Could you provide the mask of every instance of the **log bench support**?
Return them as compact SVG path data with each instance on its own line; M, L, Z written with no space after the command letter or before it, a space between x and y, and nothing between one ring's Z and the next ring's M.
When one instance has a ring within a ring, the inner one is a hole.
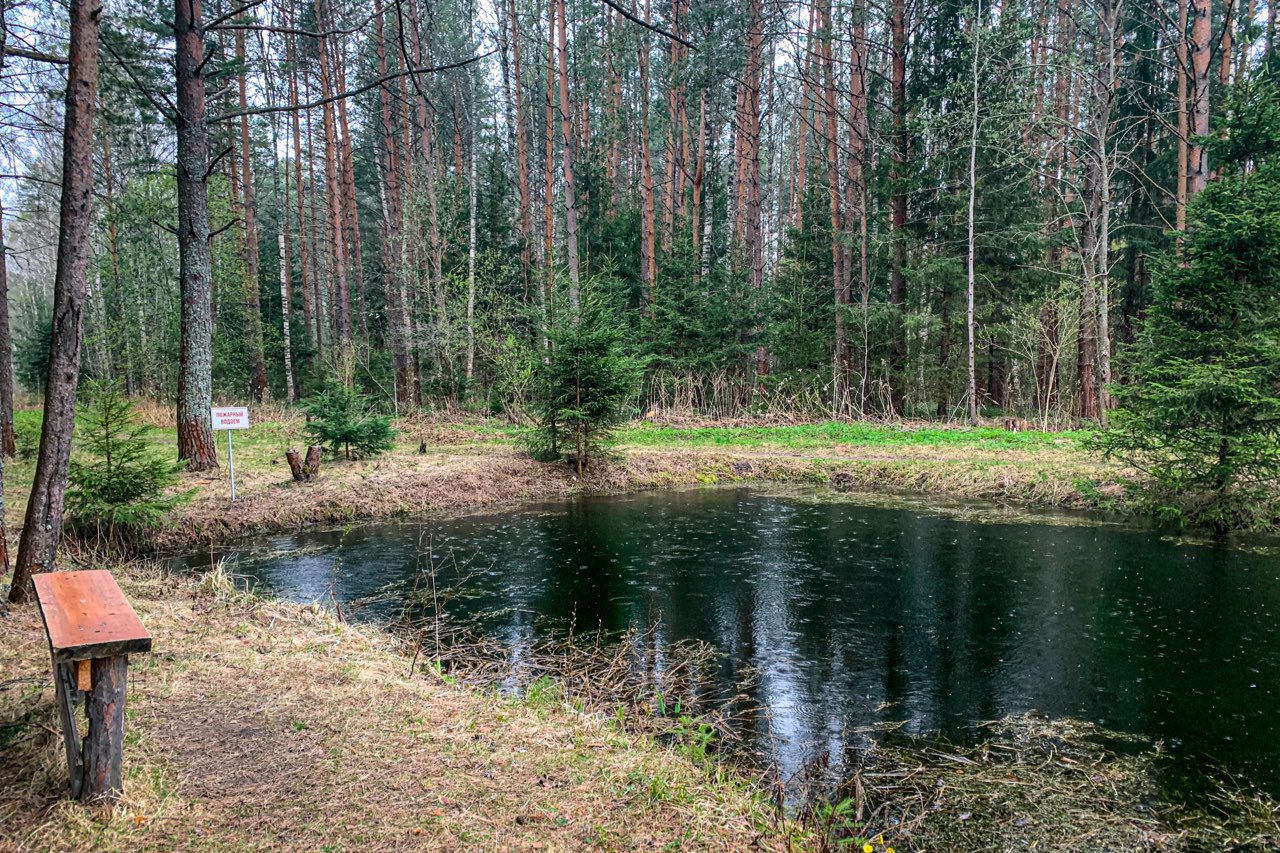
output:
M37 597L49 640L59 712L68 767L70 796L85 801L114 801L121 794L128 654L150 652L151 638L110 573L102 570L37 574L34 579ZM86 732L82 737L79 730L80 706L85 708Z

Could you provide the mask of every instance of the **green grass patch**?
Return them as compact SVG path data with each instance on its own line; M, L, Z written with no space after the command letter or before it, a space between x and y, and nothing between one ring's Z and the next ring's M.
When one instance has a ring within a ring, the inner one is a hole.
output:
M675 427L641 424L630 426L620 432L620 439L624 444L655 447L679 446L688 447L779 447L801 449L841 445L900 447L905 446L941 446L1001 449L1078 448L1088 433L1084 431L1064 432L1014 432L990 427L958 428L898 426L858 422L829 421L819 423L788 426L700 427Z

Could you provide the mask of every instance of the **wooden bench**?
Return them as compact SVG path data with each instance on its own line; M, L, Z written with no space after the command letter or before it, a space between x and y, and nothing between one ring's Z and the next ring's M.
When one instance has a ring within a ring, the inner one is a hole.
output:
M35 590L49 641L72 796L84 801L117 799L121 791L128 654L150 652L152 639L109 571L102 570L39 573L34 576ZM76 710L81 703L86 704L87 734L80 739Z

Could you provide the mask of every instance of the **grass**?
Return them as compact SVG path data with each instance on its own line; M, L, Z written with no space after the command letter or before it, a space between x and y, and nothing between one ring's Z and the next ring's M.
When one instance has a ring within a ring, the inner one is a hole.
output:
M949 428L932 424L892 425L862 422L787 424L705 422L660 424L637 421L623 429L614 459L579 479L567 466L535 463L518 453L515 429L505 422L481 419L443 421L427 417L397 418L398 439L392 451L373 459L352 461L328 458L317 483L293 484L283 458L285 449L305 446L304 421L297 410L277 406L255 410L255 425L234 435L238 502L230 505L226 469L183 475L178 489L195 489L195 498L175 513L170 526L155 537L164 551L197 548L227 537L505 502L556 498L574 494L748 482L838 483L846 489L895 490L996 503L1080 509L1124 510L1130 505L1122 480L1132 474L1101 460L1082 446L1083 433L1012 432L991 427ZM18 413L20 457L6 468L6 518L12 533L20 526L34 466L32 458L39 431L39 412ZM141 417L156 428L151 437L162 456L177 456L171 410L158 404L140 405ZM225 434L216 434L219 459L225 461Z
M0 753L0 849L109 851L286 849L309 850L428 849L781 849L783 842L769 807L746 786L600 717L574 712L549 689L528 700L514 700L449 684L424 666L414 667L402 643L383 631L344 624L325 612L255 598L218 571L199 581L178 580L136 565L116 567L126 592L155 637L155 654L132 659L127 729L125 797L112 813L87 809L64 800L65 779L44 637L34 608L21 608L0 621L0 729L7 741Z
M908 447L999 449L1078 449L1085 432L1015 432L991 427L949 428L926 425L891 425L867 422L828 421L819 423L776 426L700 426L688 427L657 425L645 423L628 427L621 434L622 442L629 445L651 447L696 447L783 448L801 450L825 450L844 446L897 448Z

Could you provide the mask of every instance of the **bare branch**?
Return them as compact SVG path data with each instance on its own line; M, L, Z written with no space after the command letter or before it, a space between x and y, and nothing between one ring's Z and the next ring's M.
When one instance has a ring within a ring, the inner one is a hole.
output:
M234 217L225 224L215 230L210 230L209 239L211 240L229 229L235 225L240 221L239 218Z
M0 52L0 56L12 56L46 63L64 65L68 64L68 60L64 57L49 54L36 50L32 50L6 45Z
M394 79L409 75L417 75L444 71L467 66L493 54L497 49L457 62L425 68L401 70L381 77L363 86L340 93L305 104L261 107L219 114L207 120L210 124L244 116L308 110L316 108L328 103L353 97L378 87Z
M131 68L115 50L106 38L100 40L102 45L130 79L134 85L160 114L171 121L176 121L178 113L176 108L162 92L159 96L164 99L165 105L160 104L153 95L150 89L136 77Z
M206 33L210 31L218 29L220 25L267 1L265 0L250 0L242 6L233 9L214 19L203 26L202 31Z
M696 46L688 41L658 26L645 21L635 15L612 0L602 0L603 3L616 11L628 20L680 44L694 51L699 50Z

